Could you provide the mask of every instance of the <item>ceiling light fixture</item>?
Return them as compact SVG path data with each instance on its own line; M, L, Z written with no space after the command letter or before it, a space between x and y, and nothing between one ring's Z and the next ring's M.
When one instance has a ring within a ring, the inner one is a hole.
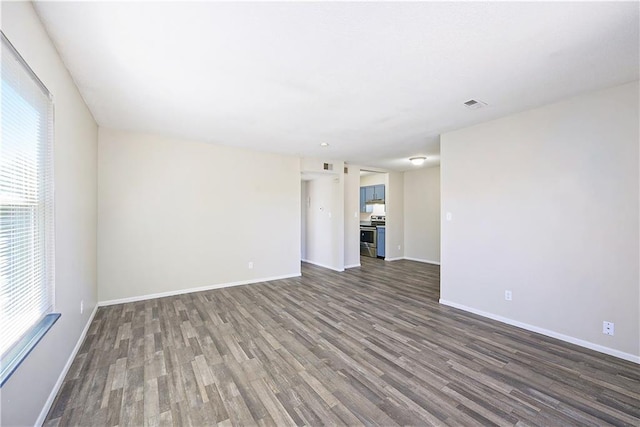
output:
M322 142L321 144L320 142L320 146L324 148L328 147L329 145L330 144L326 142Z
M412 164L416 166L419 166L423 164L427 158L426 156L416 156L414 157L409 158L409 159Z

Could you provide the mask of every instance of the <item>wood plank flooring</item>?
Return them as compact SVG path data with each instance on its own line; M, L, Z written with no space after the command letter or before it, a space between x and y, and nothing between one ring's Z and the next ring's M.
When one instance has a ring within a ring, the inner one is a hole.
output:
M239 425L282 426L291 425L466 425L520 425L565 426L640 425L640 366L438 304L439 293L439 267L410 261L387 262L363 257L363 267L338 273L304 263L303 277L157 299L100 308L46 420L46 426Z

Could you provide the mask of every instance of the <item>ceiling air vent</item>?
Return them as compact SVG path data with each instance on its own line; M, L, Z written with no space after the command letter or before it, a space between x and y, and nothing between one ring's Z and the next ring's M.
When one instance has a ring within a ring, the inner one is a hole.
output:
M463 103L467 108L472 109L478 109L486 106L487 104L481 101L473 99L471 99Z
M324 163L323 165L323 169L328 171L332 171L333 169L333 164L328 163Z

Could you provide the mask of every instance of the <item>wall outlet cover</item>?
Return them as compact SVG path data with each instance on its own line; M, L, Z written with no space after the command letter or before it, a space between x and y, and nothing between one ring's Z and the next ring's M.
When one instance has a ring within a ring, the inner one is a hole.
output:
M615 332L614 328L614 324L613 322L603 321L603 334L609 335L613 336Z

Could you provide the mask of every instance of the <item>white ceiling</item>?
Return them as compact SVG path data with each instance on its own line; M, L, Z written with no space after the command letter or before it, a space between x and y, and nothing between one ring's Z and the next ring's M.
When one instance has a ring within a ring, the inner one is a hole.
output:
M369 3L365 2L233 3L193 2L39 2L34 5L99 125L114 128L151 132L210 142L302 156L338 159L352 163L398 170L410 169L409 156L423 154L432 156L426 166L439 162L439 134L588 91L639 79L639 2L506 3L502 2ZM473 97L489 104L482 110L469 110L461 104ZM329 148L320 148L320 142L329 142Z

